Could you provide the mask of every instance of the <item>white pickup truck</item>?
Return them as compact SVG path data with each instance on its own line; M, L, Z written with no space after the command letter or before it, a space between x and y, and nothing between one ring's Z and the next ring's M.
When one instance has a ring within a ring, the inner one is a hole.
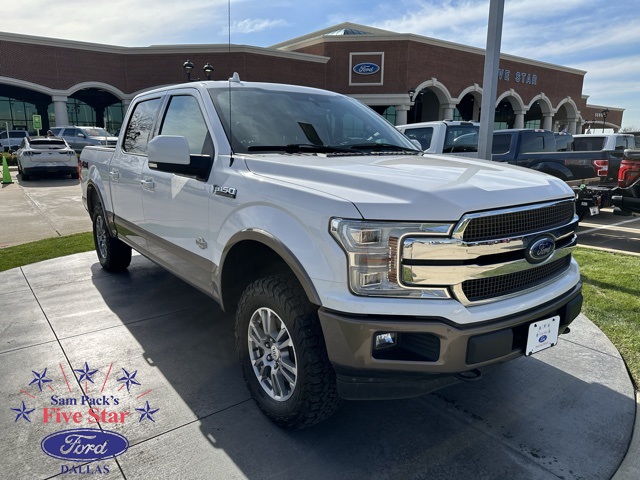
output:
M92 218L96 250L102 267L110 271L126 269L133 248L217 300L225 311L235 312L237 348L247 386L263 413L284 428L303 428L327 418L339 405L340 399L403 398L422 394L455 382L479 378L484 368L553 346L581 310L582 299L579 269L571 254L576 242L577 219L572 190L561 180L537 172L494 162L424 154L382 117L352 98L330 92L298 86L242 82L235 76L227 82L197 82L166 87L140 94L130 104L116 148L86 146L81 155L83 200Z
M430 154L454 154L456 155L477 158L479 128L480 124L476 122L444 120L440 121L430 121L396 126L397 129L403 133L409 138L418 142L421 146L423 151Z

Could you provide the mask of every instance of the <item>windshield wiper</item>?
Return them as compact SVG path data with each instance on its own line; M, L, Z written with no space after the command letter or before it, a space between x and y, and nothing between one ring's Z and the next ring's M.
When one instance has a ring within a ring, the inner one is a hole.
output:
M321 153L348 153L353 154L354 152L347 148L323 145L307 144L289 144L285 145L260 145L248 146L247 151L255 152L282 151L288 153L298 153L302 152Z
M373 142L371 143L366 143L350 145L349 148L357 150L367 150L373 152L402 152L410 154L422 154L422 151L408 148L393 144L383 143L377 143Z

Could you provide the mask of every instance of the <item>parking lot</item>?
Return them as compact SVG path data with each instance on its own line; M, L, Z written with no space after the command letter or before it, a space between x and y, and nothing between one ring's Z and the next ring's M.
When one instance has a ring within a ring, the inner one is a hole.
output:
M366 478L609 479L616 472L631 440L636 407L634 389L618 351L586 317L580 316L555 348L493 368L482 381L460 383L424 397L394 401L348 402L328 421L306 431L288 432L273 425L258 410L245 387L235 353L232 316L223 313L213 301L138 254L127 272L113 275L102 270L93 251L0 272L0 378L5 415L0 415L0 427L10 441L0 442L0 469L12 478L49 478L77 473L100 474L100 478L328 478ZM23 234L50 236L90 230L90 221L79 200L78 182L64 179L23 182L19 181L0 190L0 216L20 205L41 228L21 224ZM102 428L125 437L130 447L118 457L90 464L71 463L44 455L41 445L45 438L63 429L96 428L95 414ZM629 229L630 245L637 247L639 219L603 213L581 228L581 242L596 242L611 229L594 230L592 224ZM0 245L22 243L8 221L27 224L19 218L1 216Z

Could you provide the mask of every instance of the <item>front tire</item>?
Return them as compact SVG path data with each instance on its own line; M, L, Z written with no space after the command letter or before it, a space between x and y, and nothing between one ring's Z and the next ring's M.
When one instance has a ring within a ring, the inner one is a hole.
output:
M335 373L327 356L324 339L317 315L317 309L307 299L300 285L294 279L279 275L274 275L257 280L247 287L241 297L236 315L236 344L246 383L256 403L265 415L281 427L292 429L305 428L327 419L341 404L337 393Z
M132 252L130 247L111 235L108 228L103 208L100 202L96 202L94 210L93 223L93 231L94 243L100 264L106 271L116 272L124 270L130 265Z

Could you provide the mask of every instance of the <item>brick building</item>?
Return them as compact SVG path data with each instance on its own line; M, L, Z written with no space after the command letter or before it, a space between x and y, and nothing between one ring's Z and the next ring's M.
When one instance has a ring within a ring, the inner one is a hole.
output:
M99 125L114 132L121 125L124 110L135 94L153 87L186 81L182 65L189 59L196 67L191 73L191 79L207 79L201 67L208 63L215 67L210 79L227 79L235 70L243 80L299 84L337 91L361 100L396 124L439 119L479 120L485 50L412 34L402 34L354 24L345 23L265 48L241 45L169 45L142 47L121 47L5 33L0 33L0 128L33 130L32 114L41 114L44 129L63 124ZM515 128L528 127L579 132L590 126L620 129L623 108L589 105L582 91L585 71L503 54L500 59L498 93L495 114L495 128Z

